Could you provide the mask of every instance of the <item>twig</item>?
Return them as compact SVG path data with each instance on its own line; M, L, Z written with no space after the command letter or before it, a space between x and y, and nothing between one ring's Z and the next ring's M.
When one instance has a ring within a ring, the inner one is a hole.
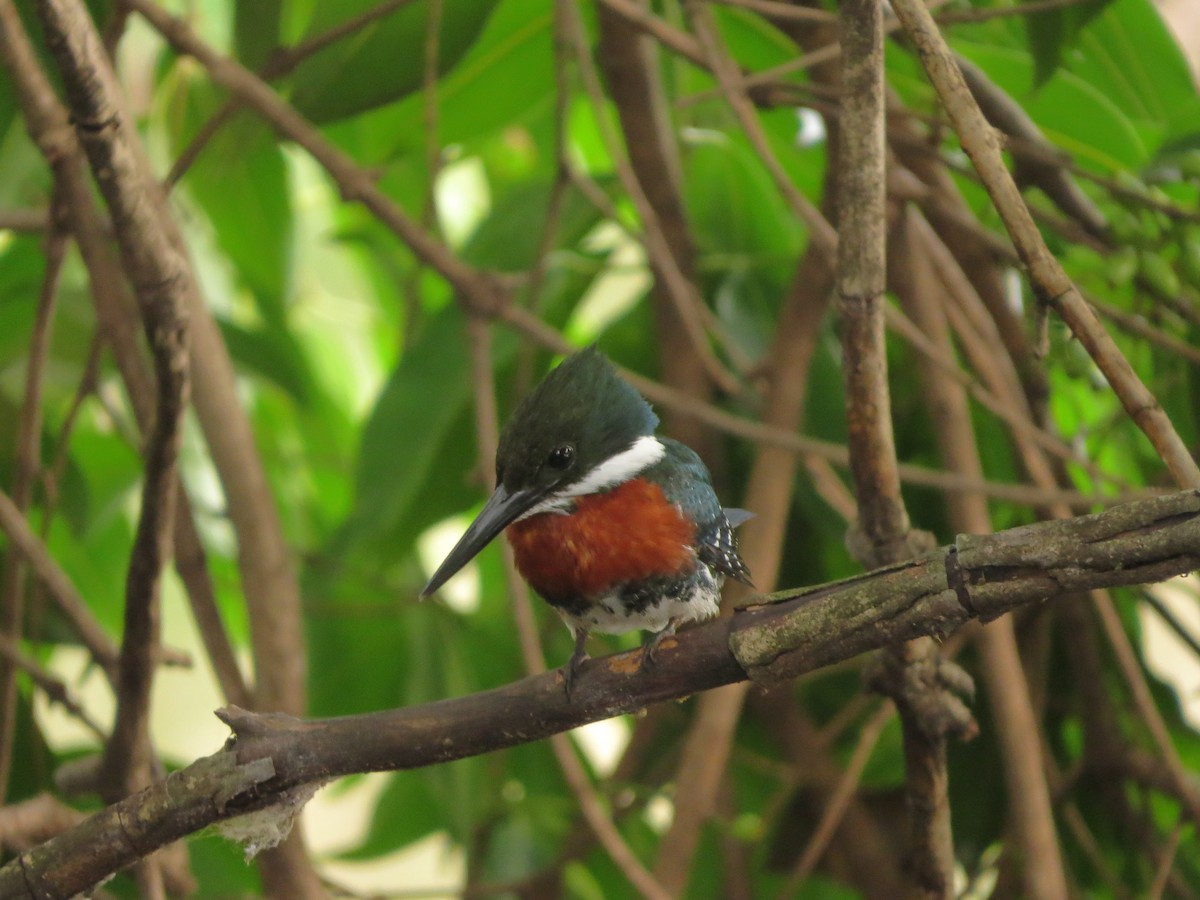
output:
M836 16L824 10L792 5L778 0L715 0L723 5L749 10L758 13L767 18L801 22L820 23L832 23Z
M58 564L7 494L0 490L0 530L7 536L11 547L24 557L31 569L68 620L93 659L115 685L117 672L118 650L114 643L94 619L87 604L66 573Z
M654 873L675 894L685 889L702 827L715 808L716 798L733 744L734 734L747 693L740 685L705 694L690 728L674 781L688 790L677 793L672 826L661 842ZM828 255L815 246L810 246L794 274L773 338L771 377L764 401L763 422L783 433L791 434L802 422L811 364L822 319L830 301L833 274ZM757 517L746 525L740 538L742 553L759 588L767 590L776 584L790 508L791 489L799 459L778 447L758 446L744 501Z
M1104 590L1093 590L1091 596L1105 634L1113 651L1123 676L1130 689L1138 714L1143 721L1174 784L1179 800L1195 824L1200 828L1200 799L1190 786L1191 778L1175 746L1168 728L1155 703L1143 671L1109 593Z
M595 55L620 120L621 134L630 166L658 219L664 240L684 277L692 284L697 284L697 251L683 201L683 171L667 93L662 80L659 49L655 42L602 4L597 6L598 38ZM662 380L689 394L707 400L714 392L704 364L695 351L676 304L670 298L666 276L650 258L656 282L652 295ZM673 414L665 422L666 431L710 461L713 457L712 432L693 420ZM701 322L719 341L735 370L744 375L752 366L736 342L729 340L719 320L704 302L691 305ZM557 16L557 21L569 26L568 16Z
M237 397L235 370L218 328L202 298L194 274L183 255L184 242L160 195L156 195L151 217L157 227L150 231L161 242L157 250L163 255L176 254L180 265L175 273L190 314L195 409L220 478L239 545L238 561L247 602L256 677L253 699L256 707L300 713L306 706L307 655L305 649L300 592L295 566L249 421ZM180 40L205 55L202 63L211 64L244 88L247 83L283 111L286 120L320 141L319 133L245 69L217 55L199 41L185 22L171 18L149 0L134 0L128 5L158 28L165 28L170 41ZM321 896L319 882L299 843L299 833L294 831L290 840L263 855L260 861L266 891L299 898ZM135 143L141 169L148 176L148 166Z
M125 276L111 249L111 225L94 205L92 189L85 179L83 155L69 126L67 115L36 62L27 36L17 20L5 20L11 8L0 2L0 18L5 30L0 46L26 62L12 66L27 125L56 174L56 181L64 194L64 215L77 241L88 272L100 333L111 347L139 426L145 434L153 424L154 389L138 342L136 316L130 315ZM225 696L231 702L250 705L250 698L216 608L213 588L186 495L181 495L176 525L177 569L186 587L196 620ZM85 378L62 430L62 438L49 474L58 472L65 463L66 437L83 396L91 390ZM55 487L47 482L48 495ZM168 653L163 662L172 661Z
M841 467L850 466L847 446L798 434L746 419L684 394L668 386L627 370L621 370L621 375L652 402L696 418L722 431L751 441L785 448L797 453L819 456ZM1060 501L1079 509L1089 508L1095 505L1127 502L1163 493L1155 489L1142 489L1115 494L1085 494L1069 489L1018 484L1002 484L947 471L937 471L913 464L899 463L898 471L903 482L922 485L953 493L974 492L1024 505L1036 506ZM522 307L507 305L497 311L496 316L555 353L571 353L574 348L560 333Z
M49 209L11 209L7 210L0 210L0 230L9 230L19 232L35 233L47 230L51 223L51 215Z
M839 5L842 92L838 155L838 287L848 440L858 513L847 540L853 556L868 568L916 556L933 545L932 535L913 529L902 497L893 430L884 333L883 297L887 281L884 54L883 7L877 0L843 0ZM938 675L942 667L936 642L926 638L888 648L879 659L872 687L891 698L899 711L904 739L905 791L908 822L905 867L913 896L944 897L953 883L954 854L945 745L948 733L966 734L974 723L962 703L946 691ZM801 863L811 867L817 860L802 858Z
M17 669L26 672L37 687L43 691L51 702L59 704L69 714L77 719L103 743L107 740L107 735L74 697L65 683L43 667L39 662L21 651L16 641L7 636L0 635L0 654Z
M688 278L665 235L662 222L647 196L622 149L619 138L613 131L604 112L605 103L603 93L591 54L583 24L573 3L568 0L559 0L555 11L564 18L566 32L574 46L580 79L593 108L601 136L611 157L622 185L636 209L643 229L646 252L667 296L674 305L693 351L714 383L728 394L740 393L740 382L717 358L709 345L698 310L704 304L696 284Z
M1162 850L1160 859L1156 869L1154 879L1146 895L1149 900L1157 900L1162 897L1168 883L1178 850L1181 844L1183 831L1186 826L1183 817L1180 817L1172 830L1166 846Z
M1081 225L1090 238L1104 238L1107 233L1107 222L1102 212L1080 188L1062 159L1029 114L1012 97L993 82L982 69L959 54L955 59L966 84L988 120L1008 137L1015 137L1029 152L1017 157L1017 177L1039 188L1066 214Z
M940 26L955 24L979 22L997 18L1019 16L1023 17L1045 12L1080 5L1088 0L1028 0L1014 6L973 9L941 13L935 19Z
M377 188L371 175L330 142L260 78L233 60L218 53L201 40L186 22L168 13L151 0L129 0L129 4L180 53L193 56L208 70L211 78L229 90L281 132L304 148L323 167L338 186L345 200L360 202L406 243L417 257L441 275L455 289L481 310L492 310L507 299L508 291L495 279L462 262L444 245L428 234L393 201Z
M1200 486L1200 469L1163 410L1098 321L1097 317L1045 244L1020 193L1004 165L996 135L984 119L928 9L918 0L897 0L892 6L912 41L958 135L963 148L973 162L1025 266L1038 298L1059 313L1112 386L1129 416L1147 436L1180 486Z
M9 851L24 851L80 824L87 815L66 805L47 793L40 793L22 802L0 807L0 848Z
M1146 591L1141 599L1152 608L1155 612L1178 638L1185 643L1195 656L1200 660L1200 640L1192 632L1153 591Z
M808 842L779 893L780 900L794 895L813 872L841 823L850 801L857 789L863 772L886 726L891 721L896 710L890 701L885 701L863 725L842 777L823 805L823 812Z
M1200 349L1182 339L1153 326L1140 314L1125 311L1112 304L1091 295L1085 294L1085 298L1100 316L1113 322L1118 328L1158 346L1196 365L1200 365Z

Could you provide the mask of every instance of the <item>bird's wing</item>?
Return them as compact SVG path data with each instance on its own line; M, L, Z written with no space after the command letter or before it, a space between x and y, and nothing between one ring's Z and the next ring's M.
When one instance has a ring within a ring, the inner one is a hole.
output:
M666 452L663 460L648 475L658 482L668 499L677 505L697 526L696 541L700 560L722 574L751 586L750 574L738 551L733 529L753 515L741 509L723 509L713 489L709 472L695 452L685 445L669 439L662 439Z

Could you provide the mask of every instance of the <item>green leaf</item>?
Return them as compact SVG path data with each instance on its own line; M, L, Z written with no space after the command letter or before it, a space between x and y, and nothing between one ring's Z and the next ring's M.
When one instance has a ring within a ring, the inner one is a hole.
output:
M531 182L516 187L495 202L490 213L479 225L464 246L461 254L465 260L478 267L506 272L524 272L535 264L547 224L551 200L551 187L543 182ZM554 245L558 247L572 247L578 244L599 220L599 211L573 186L564 191L559 204Z
M440 80L437 87L437 131L441 144L463 144L508 127L515 126L551 109L555 82L552 33L553 15L551 0L500 0L482 33L457 65ZM381 133L381 140L389 149L384 156L397 157L425 152L425 98L419 90L379 113L365 126Z
M245 67L258 70L280 44L280 29L283 12L283 0L254 0L254 2L234 3L234 45L238 59Z
M419 89L424 84L431 0L418 0L334 43L307 59L294 73L292 101L299 111L317 123L331 122L389 103ZM479 36L497 0L442 0L437 42L437 73L448 71ZM340 3L318 3L305 38L316 36L376 6L379 0L345 0Z
M394 773L380 795L372 816L369 830L363 842L343 858L362 860L384 855L414 842L444 827L444 811L440 808L425 770L419 771L405 771Z
M182 180L185 188L210 219L218 246L229 256L267 323L282 325L291 282L293 232L290 184L284 155L271 130L259 118L243 113L224 125L209 142ZM173 128L169 131L175 153L181 151L224 102L224 97L190 68L177 66L171 85L165 92Z
M396 527L430 478L430 473L445 451L445 438L464 415L470 398L469 365L462 316L456 309L449 308L431 318L386 383L364 427L355 481L357 505L350 529L361 534L380 534Z
M1032 61L1028 54L1013 49L973 43L959 42L956 46L962 53L984 69L999 86L1021 102L1026 110L1051 141L1071 153L1082 162L1106 170L1139 169L1150 159L1157 136L1152 124L1138 123L1101 88L1066 69L1061 69L1035 93Z
M1025 16L1025 24L1035 66L1035 84L1039 86L1049 80L1061 63L1064 50L1070 47L1083 27L1114 0L1089 0L1074 5L1032 13ZM1024 0L1028 4L1034 0Z
M222 334L232 357L240 366L257 373L287 392L298 405L305 406L313 402L318 392L313 376L303 352L289 331L276 328L245 328L227 321L219 321Z
M1065 61L1065 68L1101 93L1126 116L1152 131L1154 149L1161 140L1177 138L1195 131L1200 114L1200 100L1186 60L1151 0L1116 0L1080 33L1076 45L1077 53L1070 54ZM1070 118L1074 122L1083 122L1085 111L1075 110Z

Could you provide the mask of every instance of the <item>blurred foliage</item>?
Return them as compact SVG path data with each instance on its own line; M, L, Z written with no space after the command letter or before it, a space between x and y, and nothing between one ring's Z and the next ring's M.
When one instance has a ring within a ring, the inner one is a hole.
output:
M478 605L415 604L426 573L420 538L449 516L471 513L483 496L463 314L446 286L361 208L339 202L336 190L305 156L243 110L219 131L172 193L197 269L242 379L241 390L303 578L309 629L311 713L333 716L487 690L524 674L496 548L478 560ZM653 376L660 366L645 263L631 238L558 171L555 140L614 207L622 227L637 226L598 123L618 121L609 103L595 109L573 76L557 122L554 7L549 0L419 0L301 61L277 86L328 137L375 173L379 187L441 234L464 261L509 275L528 272L549 251L537 288L519 299L547 323ZM947 26L954 47L1018 101L1051 142L1073 158L1081 185L1111 226L1108 237L1082 242L1044 226L1060 258L1085 291L1194 348L1200 335L1200 101L1184 60L1148 0L1093 0L1050 12L989 18ZM77 418L71 419L96 330L83 266L72 254L64 272L45 377L43 460L56 462L32 519L109 632L117 633L140 474L134 429L118 376L106 354ZM565 893L579 898L628 895L622 875L589 840L548 747L537 745L389 778L361 842L344 856L367 861L439 832L467 852L469 877L481 883L519 882L565 860ZM806 236L706 74L665 53L661 66L681 149L684 196L703 294L723 334L751 361L765 354ZM774 895L785 876L767 864L784 831L812 828L790 818L796 773L762 723L744 723L728 779L730 809L708 830L688 897L721 897L731 841L748 862L754 896ZM1057 324L1050 327L1050 413L1060 432L1108 474L1129 487L1165 483L1162 467L1086 357ZM228 99L194 61L176 58L140 26L126 37L125 78L137 76L140 125L163 172ZM1181 811L1167 796L1129 791L1125 806L1147 844L1130 845L1130 827L1080 787L1069 796L1090 828L1095 847L1062 830L1079 895L1120 896L1109 871L1140 895L1155 877L1148 848L1161 848ZM374 6L377 0L196 0L187 6L201 34L252 68ZM0 231L0 476L7 482L43 263L41 238ZM1004 780L986 701L976 704L982 737L950 749L956 844L966 874L986 872L1004 838ZM649 812L664 795L690 713L687 706L667 710L630 781L600 783L628 842L651 860L662 822ZM814 584L856 571L842 544L844 528L803 477L796 483L780 585ZM236 641L245 645L245 617L223 500L197 434L189 436L187 473L224 613ZM1165 405L1187 444L1197 445L1200 375L1195 364L1121 329L1117 342ZM14 107L11 84L0 84L0 210L46 206L51 180ZM896 440L904 460L937 467L936 443L909 346L892 338ZM819 203L827 161L824 137L804 132L793 108L759 112L775 153L800 190ZM1056 641L1041 662L1056 699L1043 722L1059 768L1070 771L1083 754L1077 692L1063 647ZM787 33L742 9L713 6L728 49L746 70L761 71L799 55ZM822 333L810 378L805 434L844 442L839 346L830 323ZM48 747L30 715L33 690L22 681L19 744L8 796L16 801L53 788L53 769L76 750ZM502 416L554 359L498 325L491 346ZM257 892L257 873L220 841L208 836L191 844L203 898ZM843 667L798 684L794 695L820 726L832 722L862 691L857 669ZM874 751L862 783L865 797L883 804L903 783L901 737L894 721ZM933 97L917 62L900 41L888 47L888 83L915 112L934 115ZM976 410L988 478L1015 482L1021 470L1001 424ZM754 449L726 439L716 475L730 504L745 481ZM66 628L41 601L30 619L40 660L72 642ZM1200 743L1178 714L1176 698L1160 686L1159 702L1187 764L1200 766ZM914 521L949 538L940 493L906 488ZM1174 871L1190 893L1200 892L1200 844L1184 838ZM960 165L953 176L984 227L999 228L985 197ZM856 897L844 879L823 871L795 896ZM566 659L569 636L542 610L548 660ZM843 765L855 742L862 715L841 724L832 748ZM1030 510L993 501L997 528L1029 520ZM941 10L967 13L1010 4L959 1ZM1112 489L1072 466L1080 489ZM1121 723L1132 740L1148 746L1139 721ZM1113 668L1109 688L1124 704L1126 689ZM726 409L754 416L744 399L727 398ZM678 22L675 1L654 8ZM1030 203L1049 212L1050 202L1032 190ZM430 184L431 146L441 169ZM111 890L132 895L124 877ZM434 33L437 64L426 62ZM808 75L786 76L803 90Z

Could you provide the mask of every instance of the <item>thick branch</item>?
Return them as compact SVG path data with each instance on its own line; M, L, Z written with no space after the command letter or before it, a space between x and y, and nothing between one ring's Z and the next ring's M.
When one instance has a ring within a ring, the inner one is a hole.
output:
M0 897L71 896L171 841L221 820L282 801L293 788L353 773L421 767L537 740L570 728L751 677L764 683L784 679L918 635L943 635L974 618L991 619L1017 607L1085 589L1159 581L1200 566L1200 491L1190 491L1120 507L1090 516L1024 526L990 536L960 536L955 543L920 558L832 584L778 593L739 613L681 633L654 670L639 670L640 650L586 662L570 702L566 699L557 670L490 691L409 708L308 722L281 715L257 715L232 707L221 713L236 735L225 749L112 806L0 869Z

